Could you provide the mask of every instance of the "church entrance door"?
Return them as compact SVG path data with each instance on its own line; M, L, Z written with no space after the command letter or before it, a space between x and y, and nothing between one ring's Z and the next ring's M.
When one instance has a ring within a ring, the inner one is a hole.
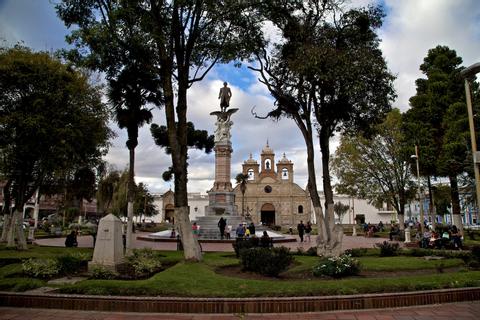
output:
M174 224L174 206L171 204L167 204L165 208L165 221L167 221L167 219L170 223Z
M267 203L263 205L261 209L261 222L269 226L275 225L275 208L271 203Z

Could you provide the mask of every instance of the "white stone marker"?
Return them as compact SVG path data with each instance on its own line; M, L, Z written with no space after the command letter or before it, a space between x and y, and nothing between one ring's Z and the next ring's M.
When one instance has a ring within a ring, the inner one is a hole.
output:
M93 256L93 260L89 263L89 267L96 265L100 265L115 270L117 266L123 262L124 256L124 252L122 234L122 223L120 219L112 214L109 214L100 220L97 232L97 237Z

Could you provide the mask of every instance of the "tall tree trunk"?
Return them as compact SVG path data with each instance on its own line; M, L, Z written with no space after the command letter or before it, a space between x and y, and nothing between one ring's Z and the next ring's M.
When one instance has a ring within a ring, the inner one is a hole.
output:
M127 219L126 242L126 248L127 254L130 253L133 247L132 243L133 241L133 212L134 190L134 176L135 154L135 148L131 147L129 149L129 169L127 197Z
M16 234L17 244L17 249L20 250L27 250L28 248L25 235L23 229L23 205L20 210L20 208L16 208L14 215L15 215L15 220L14 218L15 223L13 225L14 233Z
M433 195L431 182L430 175L428 175L427 178L427 182L429 194L429 214L431 218L432 224L434 226L435 226L436 218L435 208L434 206L433 199Z
M451 189L451 193L452 209L453 224L457 226L457 227L463 235L463 223L461 217L460 203L457 176L455 175L448 176L449 177Z
M336 226L334 216L334 209L333 190L329 173L329 160L330 156L329 147L329 140L331 133L325 125L320 130L319 139L322 157L323 186L324 188L325 202L326 212L327 212L325 221L327 233L326 241L323 246L324 255L329 256L337 256L341 254L341 247L343 236L343 229L340 224ZM317 253L319 250L317 247Z
M201 248L197 238L192 234L191 223L189 216L187 182L187 133L186 110L186 79L179 79L178 98L176 109L174 106L174 98L173 87L171 83L172 75L168 74L163 76L163 87L165 98L165 111L166 115L169 141L172 151L171 155L172 159L172 163L175 180L174 181L175 222L178 228L184 251L184 259L192 261L201 261L202 257ZM178 122L175 121L175 109L177 116ZM178 73L181 74L181 69Z
M4 218L2 232L0 240L1 243L3 243L7 242L7 238L10 222L11 224L11 214L4 213L3 216Z
M2 212L4 219L4 224L2 230L2 234L0 240L1 243L7 242L7 236L9 228L10 223L12 218L11 209L11 191L10 189L12 181L8 180L3 189L4 199L4 205L2 211L4 212Z

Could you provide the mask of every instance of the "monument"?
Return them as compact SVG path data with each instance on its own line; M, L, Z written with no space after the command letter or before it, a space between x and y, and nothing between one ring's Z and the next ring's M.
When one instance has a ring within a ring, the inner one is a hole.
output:
M120 219L112 214L109 214L100 220L98 227L92 262L89 263L89 268L98 265L100 265L109 269L116 270L119 265L123 262L124 256L124 252L122 236L122 223Z
M232 187L231 180L231 155L233 151L231 143L231 130L233 123L231 116L239 110L235 108L228 109L230 105L229 102L232 95L231 90L224 81L224 85L220 90L218 98L220 101L220 111L211 112L210 115L216 116L216 127L214 135L215 167L215 179L213 187L208 191L209 199L209 203L205 211L207 216L217 216L226 215L233 216L238 214L235 206L235 194Z

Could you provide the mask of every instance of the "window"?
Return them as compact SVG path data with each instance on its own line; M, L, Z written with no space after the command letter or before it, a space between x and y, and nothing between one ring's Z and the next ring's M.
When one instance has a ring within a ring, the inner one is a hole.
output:
M300 205L298 207L298 212L299 214L303 214L303 207L304 206Z
M266 159L265 162L265 168L266 170L270 170L271 168L271 161L270 159Z
M252 169L248 169L247 174L248 176L248 180L254 180L255 178L254 170Z
M282 171L282 180L288 180L289 176L288 175L288 170L287 168L283 168Z
M265 186L264 191L267 193L271 193L272 191L272 187L270 185L266 185L268 186Z

